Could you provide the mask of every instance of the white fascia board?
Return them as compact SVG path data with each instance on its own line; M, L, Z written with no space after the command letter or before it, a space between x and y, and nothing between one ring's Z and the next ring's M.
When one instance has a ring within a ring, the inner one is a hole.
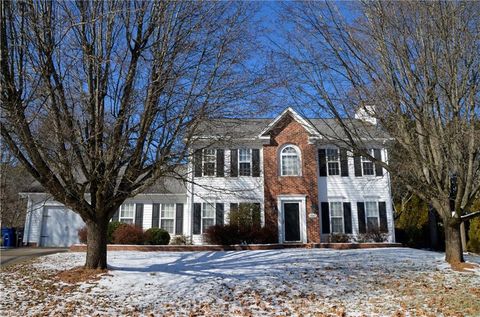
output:
M293 108L289 107L288 107L278 116L260 133L258 137L260 138L265 137L265 134L271 130L286 114L290 113L295 120L299 123L313 136L317 137L321 139L322 137L315 127L312 126L310 122L309 122L296 112Z

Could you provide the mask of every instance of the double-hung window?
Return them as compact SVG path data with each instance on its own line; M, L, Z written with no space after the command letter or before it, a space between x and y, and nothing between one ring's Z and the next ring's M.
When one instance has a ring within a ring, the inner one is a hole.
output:
M250 176L251 174L252 158L252 154L251 149L239 149L239 175L242 176Z
M205 203L203 203L202 210L202 233L205 233L207 229L215 224L215 204Z
M344 233L344 227L343 210L342 203L340 202L330 202L330 206L331 228L331 232L334 233Z
M339 150L337 149L329 148L331 149L326 149L326 155L327 163L328 175L340 175L340 165Z
M286 146L281 152L280 156L281 164L281 176L300 176L300 157L298 152L296 148L292 146Z
M216 155L216 150L214 149L204 149L203 152L203 175L206 176L213 176L215 175Z
M134 223L135 209L135 204L133 203L125 203L127 204L122 204L120 209L119 220L121 222L129 224L133 224Z
M161 207L161 218L160 227L165 230L170 234L174 234L175 211L175 204L162 204Z
M374 164L369 158L362 156L362 163L363 175L375 175L375 171ZM374 150L372 149L368 149L368 152L373 158L374 154Z
M373 201L369 201L371 202L365 202L366 219L367 227L367 231L376 230L380 229L379 228L379 214L378 203Z

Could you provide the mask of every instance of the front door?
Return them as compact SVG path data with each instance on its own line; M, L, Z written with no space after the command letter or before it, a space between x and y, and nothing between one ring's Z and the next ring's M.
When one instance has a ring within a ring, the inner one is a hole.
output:
M300 212L299 203L297 202L289 202L287 203L283 203L284 217L284 222L285 242L297 242L301 240L300 233L300 215L299 210Z

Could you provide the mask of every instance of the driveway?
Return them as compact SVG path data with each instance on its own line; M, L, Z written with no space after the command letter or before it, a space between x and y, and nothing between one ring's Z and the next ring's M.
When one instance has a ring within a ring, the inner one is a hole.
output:
M21 262L31 258L62 252L67 252L69 248L21 248L3 249L3 247L0 251L0 266L3 266Z

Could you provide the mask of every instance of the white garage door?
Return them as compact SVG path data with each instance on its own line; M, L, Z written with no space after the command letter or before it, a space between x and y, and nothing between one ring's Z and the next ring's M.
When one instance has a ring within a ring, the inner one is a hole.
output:
M78 230L84 226L84 222L79 215L65 208L59 207L45 207L43 213L40 245L47 247L68 247L79 242L78 235Z

